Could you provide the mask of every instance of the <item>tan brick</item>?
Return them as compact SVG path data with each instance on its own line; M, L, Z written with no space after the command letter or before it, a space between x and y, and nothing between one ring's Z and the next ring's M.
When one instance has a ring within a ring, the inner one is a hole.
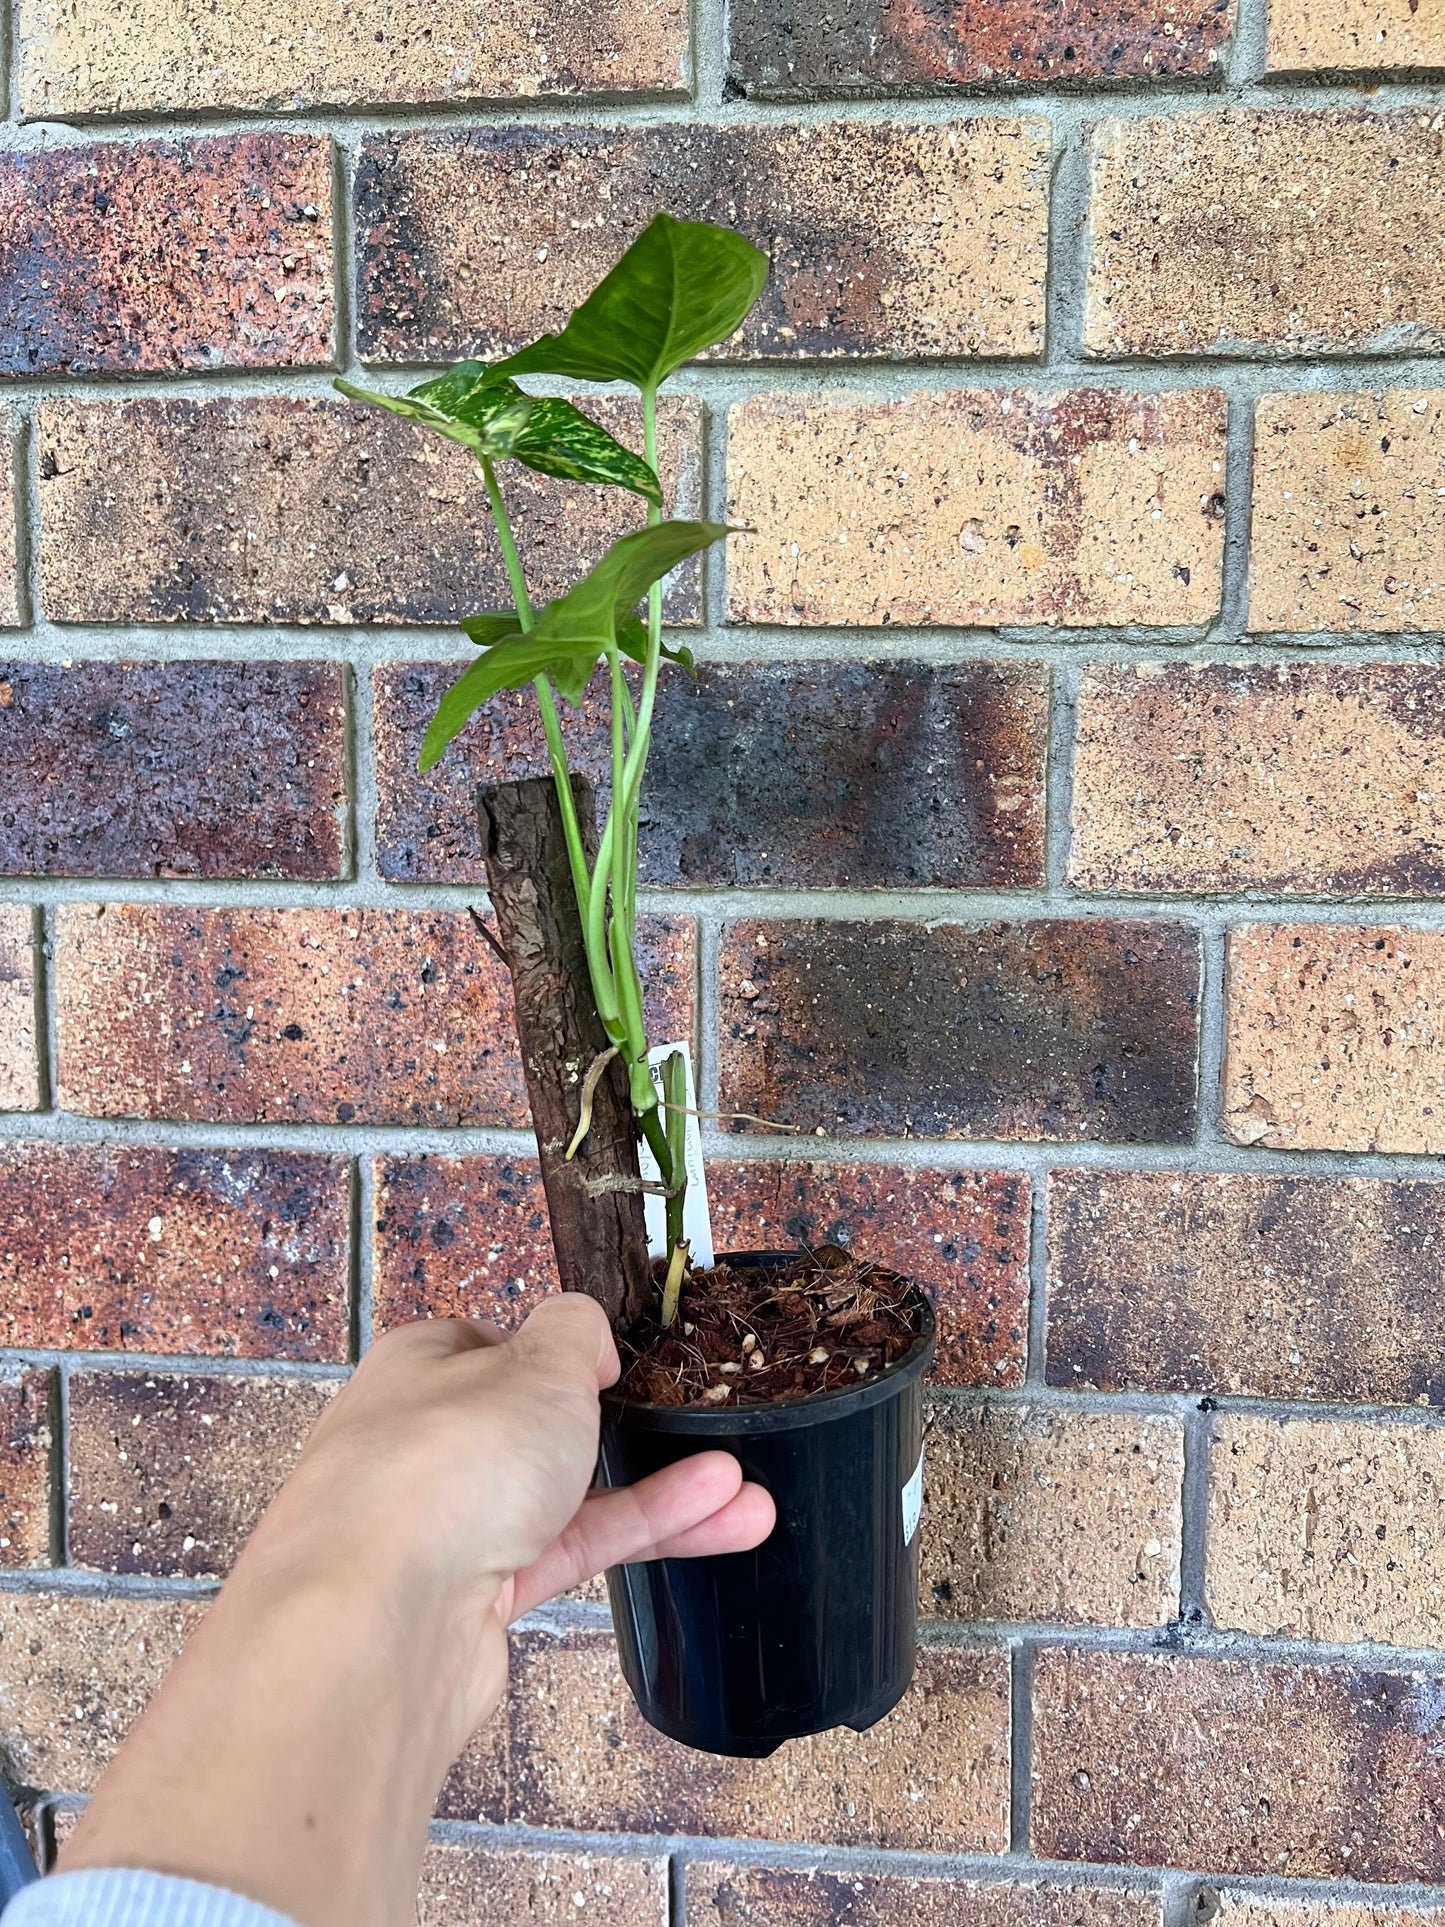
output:
M0 1342L4 1345L340 1361L347 1356L349 1312L349 1205L347 1164L339 1157L254 1150L223 1152L90 1144L10 1143L0 1148Z
M1214 390L1147 396L1091 390L1058 395L963 390L916 394L897 401L774 393L731 409L728 458L730 519L758 530L729 544L729 612L732 620L796 624L1200 624L1218 607L1222 537L1224 404Z
M1160 1896L1098 1887L1076 1888L979 1882L948 1877L920 1877L734 1866L726 1863L696 1862L687 1867L685 1927L1161 1927Z
M229 107L288 110L323 104L415 103L459 99L681 90L688 47L687 9L674 0L509 0L482 13L455 0L351 0L322 19L294 0L242 0L221 10L199 12L183 0L23 0L19 76L22 113L32 117L201 111Z
M18 625L21 621L19 567L15 506L16 484L16 419L9 409L0 409L0 627Z
M1048 1381L1100 1389L1216 1392L1279 1398L1445 1405L1445 1378L1440 1371L1438 1279L1445 1245L1445 1184L1377 1179L1201 1172L1055 1171L1049 1177Z
M1421 6L1421 0L1270 0L1268 11L1267 69L1272 72L1320 70L1378 70L1445 67L1445 17L1436 6Z
M0 1569L44 1566L50 1563L50 1478L52 1443L50 1415L53 1374L47 1370L0 1370Z
M33 1111L40 1107L38 1041L34 975L33 916L28 905L4 904L0 906L0 1110Z
M527 1927L665 1927L669 1918L667 1860L662 1857L632 1859L567 1850L536 1852L507 1847L431 1844L423 1862L417 1917L418 1927L473 1927L484 1921L527 1923Z
M1187 1868L1203 1872L1339 1877L1368 1881L1438 1881L1445 1872L1445 1768L1437 1735L1445 1678L1335 1666L1261 1665L1188 1657L1052 1650L1036 1655L1034 1680L1032 1848L1043 1857Z
M753 313L719 354L779 357L1037 355L1043 351L1050 132L1046 122L989 116L934 125L861 121L709 127L489 129L384 135L365 143L356 182L361 274L357 301L362 357L437 362L472 353L491 359L559 327L660 205L680 218L723 222L742 231L772 255L772 274ZM547 237L546 271L537 264L538 235Z
M1443 623L1439 557L1445 538L1445 391L1404 389L1372 393L1303 393L1263 397L1256 412L1251 521L1249 625L1254 631L1402 632L1437 629Z
M1445 1910L1429 1907L1340 1903L1323 1900L1266 1898L1252 1894L1210 1888L1206 1897L1209 1904L1219 1910L1211 1916L1217 1927L1445 1927Z
M1321 926L1246 925L1230 933L1227 956L1227 1033L1224 1090L1224 1131L1236 1142L1274 1148L1438 1152L1445 1149L1445 1026L1435 1012L1445 994L1445 934L1396 927Z
M509 606L510 592L476 465L466 450L362 403L253 396L218 399L155 398L42 404L38 414L41 603L51 619L79 622L249 622L450 624L483 608ZM547 480L508 463L502 479L534 600L562 593L613 539L645 520L645 505L627 493ZM700 404L678 396L659 408L659 464L674 512L688 516L699 508ZM587 400L586 410L623 439L641 445L640 410L617 400ZM679 570L667 602L669 621L693 621L699 613L697 566Z
M507 972L465 912L192 909L144 905L64 905L58 913L55 976L61 1106L94 1115L246 1120L525 1125L528 1120ZM672 1038L691 1034L694 965L693 927L688 920L653 917L640 931L655 1035Z
M1081 888L1145 892L1265 890L1278 893L1414 896L1445 894L1445 786L1433 764L1440 755L1438 717L1445 704L1445 674L1426 664L1207 664L1096 665L1086 669L1079 689L1069 879Z
M47 1593L0 1593L0 1739L9 1777L19 1784L65 1793L87 1791L107 1764L202 1617L205 1608L200 1601Z
M226 1574L264 1509L293 1466L307 1435L337 1389L337 1384L286 1378L143 1375L110 1372L77 1374L70 1380L69 1533L72 1562L110 1572L214 1578Z
M922 1611L962 1619L1144 1626L1164 1624L1178 1615L1183 1436L1178 1420L1015 1406L954 1408L935 1400L927 1422L921 1577Z
M1445 1646L1445 1435L1431 1427L1306 1420L1275 1420L1231 1413L1217 1421L1211 1450L1207 1573L1208 1607L1221 1627L1336 1642L1367 1641L1421 1648Z
M620 1679L611 1635L586 1632L563 1638L536 1632L515 1638L507 1717L508 1790L503 1813L497 1810L495 1765L487 1758L478 1776L464 1760L444 1791L439 1812L450 1819L503 1818L539 1827L654 1833L673 1832L936 1851L1001 1851L1007 1842L1009 1689L1006 1655L972 1650L922 1652L915 1684L898 1708L864 1735L841 1729L787 1744L766 1760L744 1761L699 1754L661 1736L643 1722Z
M0 244L7 271L0 303L0 373L23 376L330 363L334 354L331 215L331 145L329 140L267 131L175 141L70 143L9 153L0 167Z
M1253 109L1105 121L1095 131L1084 346L1094 355L1171 354L1253 348L1277 352L1430 351L1445 343L1445 167L1434 107L1379 113L1360 108L1306 111Z

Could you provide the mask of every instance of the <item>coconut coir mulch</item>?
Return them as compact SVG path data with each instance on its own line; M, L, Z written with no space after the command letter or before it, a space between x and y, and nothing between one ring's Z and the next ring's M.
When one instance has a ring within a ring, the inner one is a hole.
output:
M664 1331L652 1312L619 1344L624 1370L618 1390L627 1398L665 1406L755 1404L855 1386L880 1373L909 1349L917 1335L916 1302L910 1285L897 1274L830 1246L806 1253L785 1266L734 1268L725 1264L684 1278L677 1321Z

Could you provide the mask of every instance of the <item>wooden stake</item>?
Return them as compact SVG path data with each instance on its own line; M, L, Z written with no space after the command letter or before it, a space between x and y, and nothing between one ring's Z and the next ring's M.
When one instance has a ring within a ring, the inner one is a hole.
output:
M584 1081L609 1042L595 1007L557 796L550 777L479 787L478 808L492 905L513 985L518 1034L562 1289L583 1292L600 1302L616 1329L624 1332L641 1314L653 1295L636 1140L626 1076L615 1055L597 1079L588 1134L571 1160L564 1155L578 1125ZM573 795L589 858L596 857L595 797L589 781L573 774Z

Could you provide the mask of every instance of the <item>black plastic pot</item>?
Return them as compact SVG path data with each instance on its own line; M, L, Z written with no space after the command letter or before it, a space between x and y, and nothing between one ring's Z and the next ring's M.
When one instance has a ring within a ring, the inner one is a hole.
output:
M796 1399L727 1409L669 1408L604 1395L600 1471L606 1487L625 1486L700 1450L728 1450L774 1498L779 1522L767 1541L753 1552L692 1560L664 1560L611 1569L608 1584L623 1673L646 1720L668 1736L701 1751L743 1757L765 1757L786 1740L843 1724L862 1732L886 1714L904 1694L914 1673L922 1432L921 1379L934 1354L934 1319L928 1300L916 1292L919 1336L904 1357L866 1384ZM795 1254L752 1253L727 1256L731 1266L778 1266Z

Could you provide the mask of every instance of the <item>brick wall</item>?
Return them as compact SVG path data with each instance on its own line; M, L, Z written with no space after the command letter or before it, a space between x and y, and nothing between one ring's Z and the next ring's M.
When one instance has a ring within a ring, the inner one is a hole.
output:
M720 1244L847 1238L920 1275L938 1296L918 1686L882 1727L800 1743L757 1765L691 1759L643 1729L622 1694L596 1596L565 1603L520 1633L512 1702L450 1779L424 1884L425 1927L504 1919L686 1927L1411 1927L1445 1917L1445 1366L1441 1360L1445 1224L1445 671L1445 23L1424 0L1000 0L986 9L755 0L582 0L188 7L177 0L17 0L12 123L0 162L0 364L13 484L0 497L0 1342L0 1747L53 1842L186 1634L311 1423L375 1331L420 1313L518 1316L552 1278L504 979L470 919L483 879L468 797L474 778L539 766L529 705L499 701L424 783L414 754L466 614L500 593L482 499L463 457L330 395L335 369L387 381L551 326L655 206L736 222L773 252L773 282L740 339L675 382L662 431L675 502L758 528L668 592L704 672L665 686L643 859L659 1029L695 1036L705 1103L796 1123L799 1137L709 1130ZM510 476L537 587L549 592L635 513L625 500Z

